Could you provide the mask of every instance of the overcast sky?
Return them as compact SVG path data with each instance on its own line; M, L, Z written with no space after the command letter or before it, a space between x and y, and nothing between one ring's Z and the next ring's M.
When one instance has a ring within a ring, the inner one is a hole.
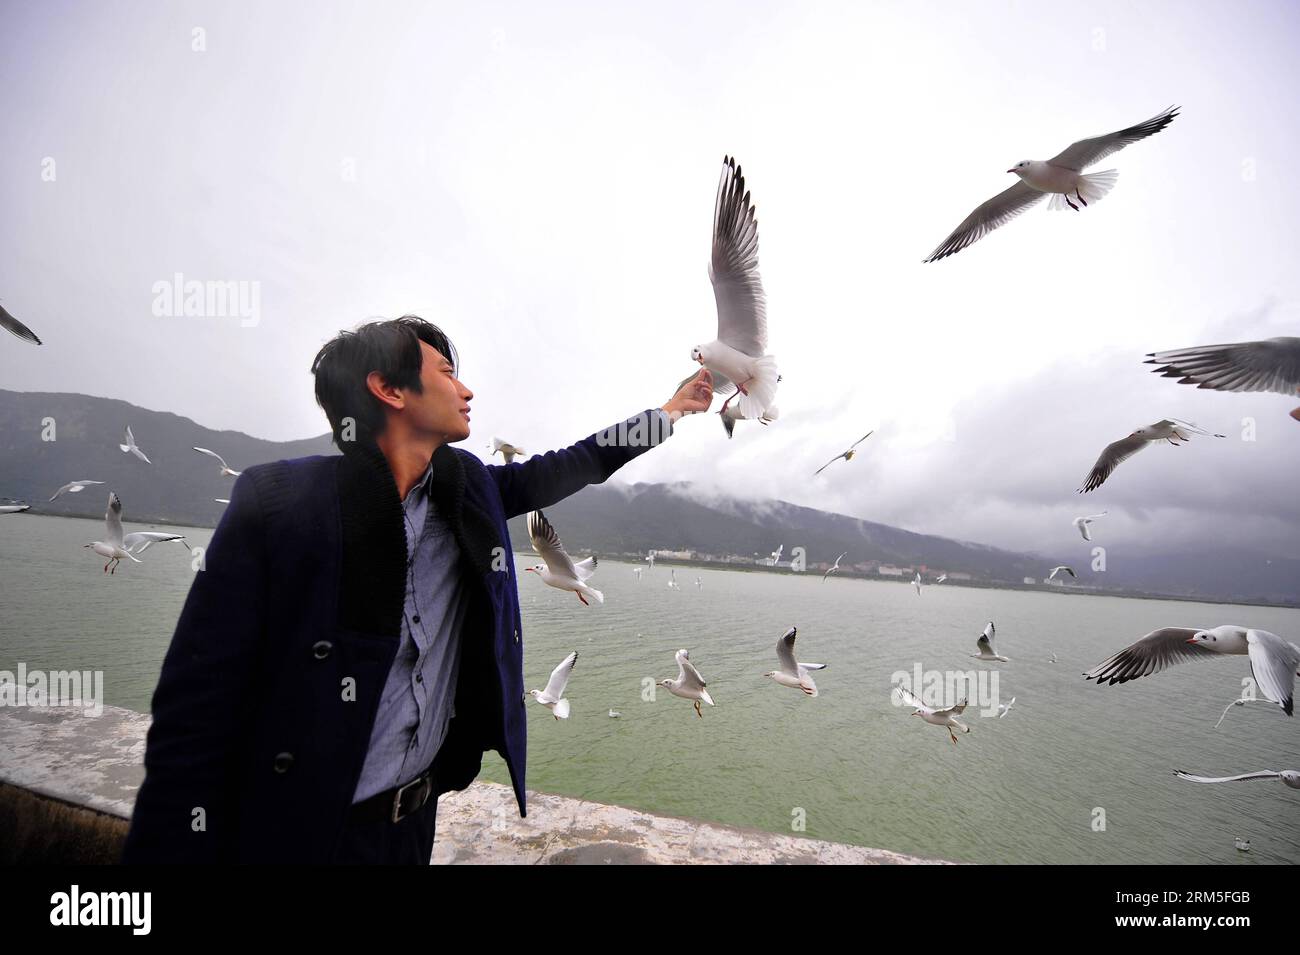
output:
M738 156L757 207L771 346L783 375L776 426L741 425L730 443L714 415L681 421L671 442L623 470L620 481L688 480L999 546L1056 550L1072 538L1071 517L1107 508L1109 541L1184 546L1247 542L1273 553L1300 557L1300 425L1287 416L1296 399L1202 392L1147 373L1147 351L1300 332L1300 182L1287 173L1300 156L1298 6L1276 3L744 3L729 4L481 3L9 3L0 14L0 98L7 127L0 157L0 301L45 339L40 349L0 338L0 387L105 395L275 440L324 432L308 369L318 346L343 326L413 312L441 324L461 351L463 380L475 391L471 448L481 454L493 433L538 451L561 446L667 398L692 367L689 349L716 336L715 309L706 271L714 194L723 153ZM953 258L921 263L975 205L1011 184L1010 165L1148 118L1172 103L1184 110L1168 129L1103 161L1121 172L1112 194L1079 214L1038 206ZM174 277L257 284L258 318L155 315L155 285ZM1104 444L1170 415L1229 435L1146 449L1085 500L1075 493ZM811 472L870 428L878 429L854 461ZM1244 417L1255 418L1257 441L1242 441Z

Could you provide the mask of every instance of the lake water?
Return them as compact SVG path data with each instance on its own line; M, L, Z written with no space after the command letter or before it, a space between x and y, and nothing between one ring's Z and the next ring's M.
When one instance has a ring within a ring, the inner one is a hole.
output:
M961 861L991 863L1294 863L1300 860L1300 794L1275 780L1206 786L1176 780L1173 768L1217 776L1261 769L1300 769L1300 723L1266 703L1234 708L1218 730L1213 726L1250 673L1246 657L1184 665L1123 686L1096 686L1079 674L1155 627L1236 624L1263 628L1300 643L1300 610L932 586L918 596L910 585L793 573L750 573L677 567L678 591L668 589L669 568L661 564L637 579L630 564L602 560L594 581L607 600L591 608L521 572L526 686L540 688L565 654L576 648L580 656L568 690L573 716L561 722L530 700L528 788L663 813ZM106 703L146 711L165 651L192 577L190 554L177 545L155 545L136 563L103 575L103 560L79 545L102 536L103 522L15 514L0 518L0 669L103 669ZM965 711L973 731L953 746L945 729L926 724L890 702L891 674L923 671L997 671L997 697L1017 701L1004 719L981 715L984 697ZM775 642L789 625L799 626L799 658L830 664L817 674L818 698L773 684L763 673L776 667ZM690 703L646 686L676 676L673 651L686 646L717 703L697 719ZM987 619L996 621L998 650L1011 662L984 666L968 656ZM504 762L490 752L482 778L508 783ZM207 545L211 530L181 529L196 546ZM1252 840L1250 854L1234 849L1235 836ZM521 568L537 559L520 551Z

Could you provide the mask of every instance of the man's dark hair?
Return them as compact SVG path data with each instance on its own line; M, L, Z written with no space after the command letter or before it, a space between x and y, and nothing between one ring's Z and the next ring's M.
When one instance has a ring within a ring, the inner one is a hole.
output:
M343 434L346 417L354 421L355 440L371 442L383 431L386 423L382 404L368 389L366 379L370 372L377 372L388 385L421 393L422 341L440 353L456 368L458 358L449 338L436 326L414 315L407 315L397 319L366 323L351 331L342 331L320 349L310 369L315 378L315 397L330 422L334 442L342 451L344 444Z

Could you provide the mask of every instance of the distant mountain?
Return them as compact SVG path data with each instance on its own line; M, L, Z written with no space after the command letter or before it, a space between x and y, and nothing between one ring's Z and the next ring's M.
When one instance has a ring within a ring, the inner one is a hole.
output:
M149 411L119 400L60 393L23 393L0 390L0 495L32 503L34 512L102 518L109 489L120 494L127 522L134 526L158 522L214 526L224 508L212 499L228 496L234 478L220 476L217 462L190 449L197 445L218 451L235 470L277 459L336 453L327 434L292 442L265 441L232 431L215 431L172 413ZM614 481L588 487L547 511L571 552L640 556L650 549L763 558L782 543L786 562L795 547L803 547L810 566L848 552L842 566L870 562L927 570L927 580L940 573L971 575L971 584L1021 586L1025 577L1041 579L1052 565L1081 558L1025 554L916 532L779 501L750 501L708 494L688 483L626 485ZM1113 554L1106 575L1091 575L1084 560L1076 568L1087 583L1114 593L1142 593L1255 603L1300 603L1300 561L1263 554L1215 552L1213 561L1196 552L1133 554L1126 549L1122 559ZM73 479L103 480L107 484L46 503L56 488ZM152 466L120 451L117 445L128 423ZM531 552L523 517L510 521L511 538L518 553ZM54 419L56 441L42 441L43 420Z
M208 448L222 455L233 470L283 458L332 453L328 434L300 441L276 442L254 438L239 432L212 430L173 413L150 411L120 400L65 393L24 393L0 390L0 496L22 499L40 513L102 517L110 489L122 499L125 522L132 525L162 522L214 527L223 509L213 498L228 498L235 478L220 475L217 461L192 450L193 445ZM80 478L107 482L48 502L48 498L63 484ZM125 426L130 425L138 446L152 460L150 465L118 448ZM53 420L55 441L42 440L45 419Z

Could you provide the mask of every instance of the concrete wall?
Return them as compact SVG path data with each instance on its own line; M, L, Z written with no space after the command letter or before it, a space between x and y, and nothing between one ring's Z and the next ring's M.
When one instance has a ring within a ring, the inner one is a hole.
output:
M555 795L529 792L529 817L520 819L510 787L479 781L464 791L445 794L440 801L432 864L795 863L908 864L929 861L887 851L704 823ZM87 717L73 707L0 707L0 864L82 863L111 864L118 858L142 772L148 715L106 706L99 717Z

